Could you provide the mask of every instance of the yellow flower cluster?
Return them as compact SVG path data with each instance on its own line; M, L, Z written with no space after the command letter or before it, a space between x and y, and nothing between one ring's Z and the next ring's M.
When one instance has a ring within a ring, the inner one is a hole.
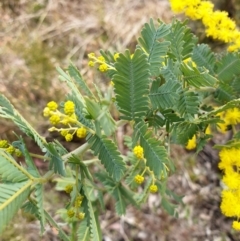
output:
M89 55L88 53L88 57L90 60L88 63L89 66L92 67L96 64L99 64L99 70L102 72L106 72L109 68L110 67L106 62L105 58L102 56L96 57L94 53L90 53Z
M8 142L7 140L0 140L0 148L5 150L7 152L12 155L17 155L15 156L20 157L22 155L21 151L17 148L16 148L9 143Z
M236 108L232 108L218 114L216 115L220 117L220 119L224 120L224 123L219 123L218 126L219 130L224 133L225 132L227 131L227 127L230 125L235 125L240 123L240 109L235 107Z
M220 207L223 214L228 217L233 217L237 218L237 221L233 221L232 226L235 230L240 230L240 221L239 223L240 215L240 160L240 148L236 148L232 147L233 148L224 148L220 151L219 155L220 157L219 168L224 171L223 182L226 186L226 190L225 188L222 192L222 201Z
M151 193L155 193L159 190L158 189L157 185L153 184L151 185L150 185L149 190Z
M65 137L65 140L69 142L72 141L72 140L75 133L79 138L83 138L86 136L87 132L86 128L83 127L81 123L78 122L77 117L75 113L75 104L71 101L67 101L64 103L63 110L62 112L58 110L58 105L55 101L50 101L45 108L44 107L43 114L44 116L49 118L50 123L54 126L61 124L68 127L64 128L59 128L53 127L48 130L51 131L59 131L61 135Z
M67 210L67 215L71 220L74 216L79 220L83 220L85 216L85 213L81 212L79 212L79 208L81 207L82 203L84 197L82 195L78 195L75 200L74 204L75 205Z
M214 6L211 2L202 0L194 0L196 1L189 0L185 0L181 1L177 0L170 0L172 10L177 13L183 13L187 16L194 20L201 20L206 28L206 35L218 40L232 44L228 48L229 51L237 51L240 47L240 32L237 30L235 22L228 17L228 13L224 11L214 11Z
M137 175L134 177L134 181L138 184L142 184L144 181L144 177L141 175Z
M138 145L134 147L133 152L135 156L139 159L143 159L144 155L144 153L143 148L139 145Z

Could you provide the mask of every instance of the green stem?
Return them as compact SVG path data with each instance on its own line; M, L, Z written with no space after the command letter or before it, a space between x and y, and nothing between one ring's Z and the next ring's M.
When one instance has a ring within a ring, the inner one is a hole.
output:
M35 157L39 159L47 160L50 161L51 159L52 158L48 157L42 155L31 153L30 152L30 156Z
M77 222L73 222L72 225L71 239L71 241L75 241L76 239L77 226Z
M90 144L88 143L86 143L84 144L71 152L63 156L62 155L62 159L64 160L64 164L65 163L69 160L67 159L73 155L76 155L77 156L81 155L85 152L90 148Z
M59 233L59 238L60 236L62 240L65 241L70 241L69 237L66 235L66 234L59 226L51 216L44 210L44 213L46 218L51 226L55 227L58 231Z

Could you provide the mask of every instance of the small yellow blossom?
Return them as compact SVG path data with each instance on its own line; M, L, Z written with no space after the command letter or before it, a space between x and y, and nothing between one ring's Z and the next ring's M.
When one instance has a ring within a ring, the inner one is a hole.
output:
M67 215L70 219L71 218L75 215L75 211L73 209L69 209L68 211L67 209Z
M12 155L13 153L14 155L15 149L11 144L10 146L6 148L6 151L10 154Z
M50 111L49 107L45 107L43 110L43 116L45 117L49 117L51 113L51 109Z
M95 64L95 62L91 61L89 61L88 64L88 66L93 67Z
M119 53L115 53L114 55L114 59L116 62L117 58L119 58Z
M0 140L0 148L7 148L8 146L9 145L7 140Z
M73 139L73 135L69 133L65 136L65 140L68 142L69 142Z
M195 135L191 138L193 139L188 140L188 142L186 146L187 151L188 150L192 150L195 149L197 144L196 139L196 135Z
M95 53L89 53L88 56L88 58L93 59L95 57Z
M86 136L87 131L86 128L82 127L78 128L76 133L77 137L81 138L85 138Z
M102 64L99 66L99 70L102 72L106 72L108 70L108 66L106 64Z
M58 104L54 101L52 101L48 103L47 106L51 111L55 111L58 107Z
M64 104L64 113L67 115L72 115L74 113L75 109L75 104L71 101L66 101Z
M159 190L158 189L157 185L154 185L154 184L150 186L149 189L151 193L155 193Z
M143 148L139 145L138 145L134 147L133 152L138 159L143 159L144 155L144 153Z
M68 133L68 130L62 130L60 133L61 135L65 137Z
M144 177L140 175L136 175L134 178L134 179L137 184L142 184L144 181Z
M239 231L240 229L240 222L238 221L233 221L232 226L232 228Z
M15 150L14 154L18 157L19 157L23 154L22 153L19 149L15 149Z
M105 58L103 56L99 56L97 59L101 62L105 62Z
M233 109L228 109L225 114L225 121L230 125L235 125L239 123L240 123L240 110L237 108L231 108Z
M55 115L53 115L49 118L49 122L50 121L52 125L56 125L60 122L60 118L59 115L53 114Z
M64 189L66 193L70 194L73 190L73 185L69 184L67 185L66 185Z
M81 212L76 214L76 218L80 220L83 220L85 216L85 213Z

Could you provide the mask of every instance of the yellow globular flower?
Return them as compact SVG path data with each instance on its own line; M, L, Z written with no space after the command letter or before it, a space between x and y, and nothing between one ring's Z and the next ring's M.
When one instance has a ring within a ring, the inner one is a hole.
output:
M188 150L192 150L195 149L197 144L196 139L196 135L195 135L189 140L188 141L188 142L186 146L187 151Z
M64 189L66 193L70 194L73 190L73 185L71 184L67 184L69 185L66 185Z
M15 150L14 154L18 157L19 157L23 154L22 153L19 149L15 149Z
M60 121L60 116L55 114L53 115L49 118L49 122L50 121L52 125L57 125Z
M69 133L65 136L65 140L68 142L69 142L73 139L73 135Z
M106 72L108 70L108 66L106 64L102 64L99 66L99 70L102 72Z
M7 140L0 140L0 148L7 148L9 145Z
M89 61L88 64L88 66L93 67L95 64L95 62L93 61Z
M116 62L117 58L119 58L119 53L115 53L114 55L114 59Z
M232 226L233 229L240 231L240 222L238 221L233 221Z
M158 189L157 185L152 184L149 188L149 190L151 193L155 193L159 190Z
M71 101L66 101L64 104L64 113L67 115L72 115L74 113L75 109L75 104Z
M65 137L68 133L68 130L62 130L60 133L61 135Z
M12 155L13 153L14 155L15 149L12 145L11 145L9 145L6 149L7 152Z
M87 133L87 132L86 128L82 127L78 128L76 133L77 137L81 138L85 138Z
M80 196L76 197L75 203L75 207L80 207L82 203L83 197L84 196Z
M58 106L58 104L54 101L52 101L48 103L47 106L51 111L53 111L57 110Z
M75 215L75 211L73 209L69 209L68 211L67 209L67 215L70 219L71 218Z
M105 62L105 58L103 56L99 56L97 59L101 62Z
M222 201L220 207L221 211L225 216L230 217L240 216L240 208L239 201L240 195L239 191L235 191L231 190L227 189L229 190L223 190L221 194L222 194Z
M88 58L92 59L95 58L95 53L89 53L88 56Z
M134 177L134 181L138 184L142 184L144 181L144 177L140 175L137 175Z
M144 153L143 148L139 145L138 145L134 147L133 152L135 156L139 159L143 159L144 155Z
M233 109L228 109L225 114L225 121L230 125L235 125L239 123L240 123L240 110L237 108L231 108Z
M49 117L51 113L51 111L49 107L45 107L43 110L43 116L45 117Z
M80 220L83 220L85 216L85 213L81 212L80 212L76 214L76 218Z

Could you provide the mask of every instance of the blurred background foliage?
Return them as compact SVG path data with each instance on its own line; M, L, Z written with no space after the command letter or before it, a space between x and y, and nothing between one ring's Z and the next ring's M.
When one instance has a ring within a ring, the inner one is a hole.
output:
M87 66L87 53L96 52L100 49L120 52L127 48L132 49L136 44L136 40L144 23L151 18L155 20L159 18L168 23L175 17L171 11L167 0L73 0L0 0L0 92L7 96L24 117L42 134L47 136L47 124L42 115L42 110L48 101L53 100L58 102L63 100L67 91L66 86L58 80L58 76L55 67L60 66L65 69L71 60L79 69L91 87L93 80L103 91L108 81L99 72ZM206 197L213 188L212 183L218 183L216 174L211 171L211 164L204 166L198 163L181 148L175 147L172 159L179 159L175 166L182 172L179 176L174 176L170 186L180 194L185 194L187 207L182 214L186 221L179 224L177 220L173 220L159 210L155 210L150 202L145 209L145 214L138 211L133 215L137 220L146 221L130 230L137 238L142 233L138 230L145 229L156 235L156 240L212 240L216 241L227 240L236 240L231 232L222 222L223 218L218 208L220 193L217 188L212 191L211 202ZM240 0L213 0L216 9L224 10L240 25ZM205 36L203 27L200 22L188 22L192 29L199 38L199 42L209 43L214 50L219 51L223 50L225 46L219 42L215 42ZM0 240L36 240L36 238L23 236L26 232L19 223L23 220L17 220L15 229L20 233L17 237L14 230L9 229ZM18 132L10 121L0 119L0 138L14 140L13 131ZM204 239L206 230L214 230L214 228L220 232L214 236L220 239ZM188 238L197 226L198 235L194 238ZM109 207L110 213L106 211L105 218L114 218ZM213 154L204 156L204 160L212 159ZM59 195L51 197L54 201L59 202ZM48 206L54 212L58 207ZM209 209L214 215L208 217ZM42 240L57 240L48 237ZM159 220L165 220L165 223L159 224ZM207 199L210 206L205 206ZM176 17L184 19L184 15ZM147 240L142 238L132 240ZM208 188L203 191L202 186ZM163 239L158 238L161 233ZM201 232L205 233L201 237ZM173 237L169 239L163 237Z

